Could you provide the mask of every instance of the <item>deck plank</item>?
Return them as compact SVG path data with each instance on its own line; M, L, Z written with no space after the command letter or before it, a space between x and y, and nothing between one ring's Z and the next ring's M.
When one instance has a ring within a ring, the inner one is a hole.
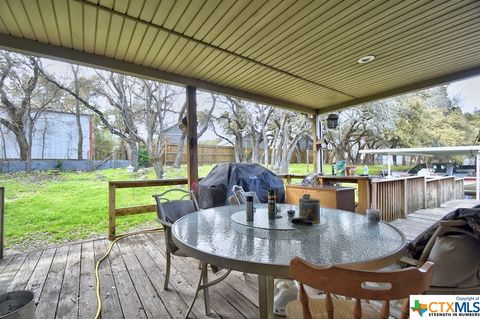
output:
M224 291L220 294L210 293L211 307L213 309L223 318L245 318L245 316L229 303L229 300L223 295ZM175 267L188 282L192 286L196 287L199 277L199 271L193 272L193 268L189 266L183 258L175 258ZM156 240L154 244L158 247L160 251L164 251L164 246L165 244L163 240L162 241ZM152 239L153 234L147 234ZM210 290L211 290L215 287L213 286Z
M47 277L45 283L44 288L41 293L39 303L36 309L36 318L54 318L56 313L65 270L69 247L70 246L66 245L58 248L55 255Z
M148 318L170 318L169 312L168 312L155 289L149 280L147 275L142 267L136 258L134 253L126 241L128 239L123 239L125 242L117 246L120 252L126 267L130 275L133 284L145 312Z
M442 207L438 207L427 209L421 209L407 215L407 218L403 218L395 220L389 223L396 227L404 233L408 242L413 240L426 230L444 217L444 216L458 208L470 208L480 204L480 201L476 200L453 200L442 205Z
M126 318L147 318L147 316L140 301L130 276L121 256L121 253L116 245L114 245L109 256L112 272L122 308L123 314Z
M70 318L74 319L78 317L78 306L79 302L78 298L80 286L80 273L81 251L81 244L74 244L69 246L69 250L67 260L66 267L64 275L65 279L62 284L56 316L56 318Z
M35 303L38 303L40 298L41 293L44 287L45 282L56 252L57 248L48 248L42 252L40 259L35 268L25 288L26 290L30 290L34 293Z
M28 255L28 253L23 253L21 254L15 255L5 268L3 272L0 275L0 294L6 292L7 288L9 284L16 274L24 262Z
M187 305L189 305L195 293L195 288L191 285L188 282L176 268L176 259L181 257L175 257L172 263L170 278L170 287L168 291L174 290L177 291ZM155 240L164 241L160 236L152 241L148 236L135 238L142 245L144 249L157 266L163 271L165 266L165 260L164 251L160 250L154 243ZM196 301L192 310L193 315L198 318L206 318L205 314L203 298L203 294L200 293ZM213 308L212 311L211 318L218 318L220 317Z
M138 235L136 236L125 239L125 243L129 245L130 250L137 259L140 264L141 264L146 276L154 287L162 302L172 318L179 319L183 318L188 308L186 303L178 293L176 289L171 289L168 291L163 290L163 285L165 278L162 270L155 263L148 254L141 246L137 240L137 237L142 237L142 235Z
M93 318L96 313L97 308L97 304L95 290L95 257L94 253L93 240L88 242L82 243L81 248L81 259L80 286L80 290L78 306L79 312L78 317L82 319Z
M27 257L22 265L8 286L7 291L23 290L28 282L42 254L42 251L34 251L29 253Z
M111 269L110 260L106 257L99 267L100 285L100 291L102 298L102 307L101 314L102 318L123 318L123 314L113 276ZM110 242L103 240L97 240L92 243L94 244L95 260L99 260L103 256L107 249Z
M0 259L0 275L3 271L8 265L13 258L15 256L12 254L13 255L6 256L5 255L3 259Z

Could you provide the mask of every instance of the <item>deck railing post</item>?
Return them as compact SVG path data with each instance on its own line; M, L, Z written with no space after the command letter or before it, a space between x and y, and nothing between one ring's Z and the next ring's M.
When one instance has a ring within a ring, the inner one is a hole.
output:
M108 237L110 240L114 240L116 236L116 187L113 185L109 185L109 233Z
M402 214L401 218L406 218L409 212L408 209L408 194L409 190L408 183L408 179L404 179L403 182L402 207L401 212L402 210Z

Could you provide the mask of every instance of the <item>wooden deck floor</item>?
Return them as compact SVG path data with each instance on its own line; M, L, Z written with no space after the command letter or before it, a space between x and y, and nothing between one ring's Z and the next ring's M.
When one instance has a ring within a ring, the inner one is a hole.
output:
M407 241L411 241L428 228L447 214L457 208L470 208L480 204L480 200L454 200L446 203L440 207L435 208L418 210L408 215L406 219L398 219L389 223L399 229L405 234Z
M163 291L165 257L163 233L135 235L119 241L114 247L110 255L100 266L101 294L103 303L102 318L183 318L194 293L199 274L198 263L194 259L175 257L172 263L171 290ZM0 261L0 294L7 291L25 289L33 291L37 305L36 318L93 318L97 308L96 296L95 263L106 251L109 241L104 239L99 239L77 243L73 243L20 254L11 255ZM224 282L210 288L211 298L212 317L231 318L257 318L257 276L233 272ZM450 201L444 207L418 211L408 215L407 219L396 220L391 223L403 231L409 241L456 207L471 207L480 204L480 201ZM206 318L203 305L203 295L200 294L193 311L191 318ZM217 274L209 273L210 278L215 278Z
M183 318L194 293L199 274L198 263L194 259L175 257L172 263L170 282L172 289L163 291L165 257L163 233L136 235L119 241L114 247L110 255L100 266L101 292L103 303L102 318ZM97 308L95 292L95 263L105 252L109 242L105 240L93 240L80 243L74 243L52 248L9 256L0 262L0 293L20 289L33 290L37 304L36 318L93 318ZM233 318L255 318L257 314L257 283L256 276L233 272L224 282L210 288L212 317ZM203 305L203 294L199 294L191 318L206 318ZM217 277L213 273L209 273L210 278Z

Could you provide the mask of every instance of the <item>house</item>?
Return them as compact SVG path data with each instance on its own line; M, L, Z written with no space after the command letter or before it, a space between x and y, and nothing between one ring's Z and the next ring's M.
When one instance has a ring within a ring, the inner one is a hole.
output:
M78 134L75 114L56 111L44 111L39 117L34 126L32 146L32 159L56 159L61 160L78 158L77 150ZM11 131L4 126L0 124L0 159L20 159L20 154L19 147L15 136ZM93 125L91 115L81 114L80 119L82 129L83 141L83 159L90 159L93 149Z

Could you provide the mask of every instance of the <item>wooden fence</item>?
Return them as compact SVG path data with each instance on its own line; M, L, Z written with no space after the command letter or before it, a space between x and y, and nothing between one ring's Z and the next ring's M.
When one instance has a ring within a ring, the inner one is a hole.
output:
M116 234L116 217L155 212L157 207L153 204L149 205L116 208L116 190L118 189L150 187L165 186L170 186L187 185L188 183L187 178L180 178L176 179L141 180L127 181L109 181L109 231L108 238L112 240L121 235ZM278 176L284 179L286 183L290 184L293 179L303 179L306 175L283 174Z
M406 218L408 214L421 209L438 207L448 201L456 199L463 199L463 179L456 178L452 176L446 177L433 177L412 176L408 177L403 177L387 179L376 179L372 180L372 208L380 209L382 221L391 221L400 218Z
M199 165L223 163L228 163L235 162L234 148L231 146L205 145L200 144L198 147L198 161ZM167 144L165 147L165 151L163 157L164 165L170 165L175 162L178 146L175 144ZM313 163L315 156L313 151L308 151L309 163ZM182 164L186 164L186 159L187 149L184 145L182 161ZM245 148L245 153L247 158L251 158L252 150L251 148ZM306 151L302 151L300 155L301 159L301 162L306 162ZM259 149L259 157L263 157L264 149ZM297 162L295 154L292 156L291 163Z

